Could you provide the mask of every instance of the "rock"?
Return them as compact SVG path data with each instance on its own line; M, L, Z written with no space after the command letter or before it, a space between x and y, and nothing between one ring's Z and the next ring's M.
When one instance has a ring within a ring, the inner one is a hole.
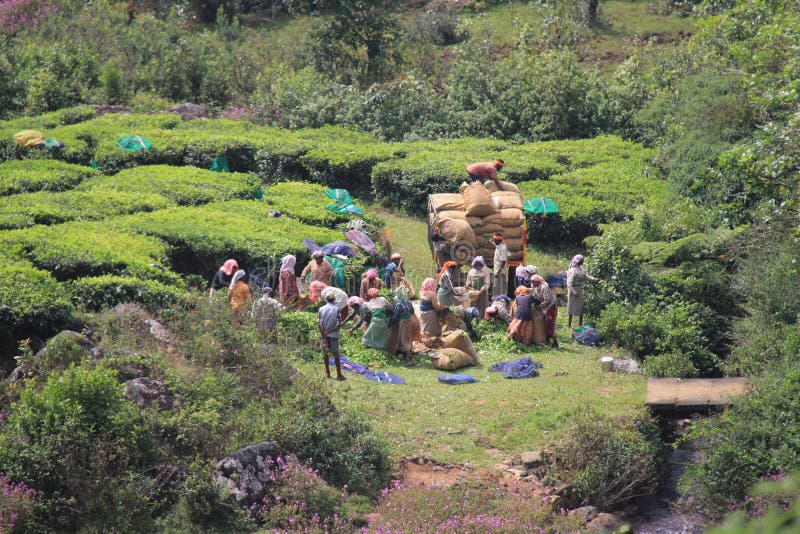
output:
M625 355L614 360L612 364L612 370L618 372L622 373L637 374L642 374L638 361L630 356Z
M524 469L512 468L505 470L508 472L512 474L515 478L519 479L528 476L528 471Z
M96 362L104 358L105 354L102 348L98 346L94 346L89 352L91 357L94 362Z
M22 364L14 369L6 379L10 382L18 382L33 376L34 372L31 366L27 364Z
M174 397L162 381L145 377L128 380L124 383L124 388L123 392L124 398L136 404L141 407L146 407L155 403L160 410L170 410L173 405Z
M150 329L149 330L151 335L159 341L159 342L167 344L171 343L173 339L171 334L168 330L163 324L158 321L154 319L148 319L143 322L149 325Z
M587 528L589 532L613 532L618 526L622 525L622 521L615 515L607 513L598 513L596 517L587 524Z
M169 112L181 115L182 120L186 121L201 118L208 118L208 110L203 106L192 103L183 103L170 108Z
M520 453L520 460L522 464L527 468L534 468L542 466L544 463L544 453L541 451L524 451Z
M99 117L105 114L112 113L131 113L131 109L125 106L119 105L95 105L94 108L96 117Z
M277 442L263 442L239 450L217 463L213 473L215 481L218 487L228 490L239 505L248 507L264 498L265 493L264 489L269 480L272 467L273 460L281 454Z
M588 523L594 519L598 514L597 508L593 506L584 506L570 511L568 515L580 517L584 522L584 523Z
M65 338L69 338L79 346L87 350L87 351L94 347L95 345L87 335L71 330L63 330L49 340L43 351L47 349L47 345L50 345L57 340Z

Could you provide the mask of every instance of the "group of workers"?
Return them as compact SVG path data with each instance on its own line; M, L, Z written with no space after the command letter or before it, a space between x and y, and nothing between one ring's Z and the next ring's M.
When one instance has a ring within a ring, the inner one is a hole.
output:
M307 295L300 295L295 271L296 259L293 255L283 256L278 277L278 299L273 298L271 286L264 287L262 296L254 301L245 279L246 274L233 259L226 260L211 282L211 293L227 286L233 324L241 324L248 310L262 330L272 338L275 334L279 314L288 307L324 302L317 315L326 373L330 378L329 355L335 360L337 379L342 380L339 344L340 330L347 322L354 321L348 332L364 328L362 342L366 346L401 355L406 365L414 365L412 343L417 340L430 349L441 348L443 335L453 330L463 330L473 336L472 322L477 319L504 321L507 325L509 339L528 345L537 344L535 321L544 322L544 343L558 348L555 323L558 311L556 296L534 265L518 266L514 274L516 287L513 300L507 296L507 252L501 236L495 236L494 274L490 272L483 257L477 256L472 260L463 291L455 282L460 276L460 265L453 261L445 262L435 278L425 278L420 289L418 318L411 302L413 290L406 278L402 257L396 252L385 267L383 280L376 269L369 269L363 274L358 295L352 295L330 284L335 272L321 251L315 252L300 276L309 282ZM572 326L572 316L578 316L579 324L583 322L583 286L586 281L600 281L583 271L583 255L575 255L570 262L566 273L568 326ZM392 302L378 293L385 287L393 292Z

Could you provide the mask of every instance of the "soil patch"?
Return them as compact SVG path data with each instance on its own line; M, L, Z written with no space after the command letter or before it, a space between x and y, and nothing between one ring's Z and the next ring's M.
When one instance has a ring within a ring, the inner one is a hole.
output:
M403 457L400 461L400 478L408 485L414 484L447 486L470 480L498 481L500 477L496 471L484 468L474 468L465 464L441 464L427 458L417 457Z

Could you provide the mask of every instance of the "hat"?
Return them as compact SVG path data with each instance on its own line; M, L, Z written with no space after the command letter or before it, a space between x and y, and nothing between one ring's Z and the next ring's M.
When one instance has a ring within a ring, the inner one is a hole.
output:
M390 259L394 260L395 259L399 259L401 258L401 254L397 253L393 253Z
M317 250L313 252L312 255L314 258L323 257L325 256L325 253L321 250Z

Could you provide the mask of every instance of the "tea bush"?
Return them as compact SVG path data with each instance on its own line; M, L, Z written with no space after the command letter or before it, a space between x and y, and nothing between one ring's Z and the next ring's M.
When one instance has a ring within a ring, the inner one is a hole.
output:
M50 225L75 220L96 220L116 215L133 213L142 211L147 212L169 207L175 205L170 199L159 194L141 193L133 191L113 192L105 190L90 190L88 191L76 191L54 192L44 191L0 197L0 229L22 228L39 224Z
M83 181L97 174L94 169L55 160L43 159L41 160L14 160L0 163L0 195L7 195L44 190L51 191L65 191L73 188Z
M673 378L692 378L697 377L699 373L692 360L688 355L680 353L663 354L651 355L647 357L644 367L645 374L650 377Z
M191 167L178 167L163 165L148 165L123 170L112 176L101 177L86 181L78 189L86 191L98 191L120 193L158 194L169 198L179 205L198 205L217 200L246 199L253 199L259 186L258 180L254 175L241 173L222 173Z
M185 293L174 287L152 280L109 275L95 277L83 277L73 281L69 287L72 294L72 301L78 307L93 311L98 311L115 306L120 303L133 302L140 304L145 308L154 311L186 301Z
M281 182L264 190L263 202L284 214L299 220L305 224L321 226L332 228L339 223L345 223L354 218L352 215L337 214L325 208L335 202L323 193L329 187L301 182Z
M598 283L585 286L585 303L584 310L587 315L596 317L612 302L634 305L642 301L652 293L654 285L649 275L642 269L641 265L632 259L629 248L616 238L602 240L592 247L584 265L587 273L602 280Z
M570 425L555 450L547 472L557 480L572 484L577 492L576 505L591 505L607 510L623 505L638 497L648 495L656 489L662 468L661 459L662 445L657 424L647 415L639 414L616 420L606 419L586 408L575 410L569 417Z
M179 276L165 269L164 262L168 246L156 238L124 232L116 229L107 221L73 222L51 226L36 226L25 229L0 232L0 242L13 257L24 258L37 267L49 271L58 281L90 276L110 275L130 275L152 279L179 286L181 282Z

